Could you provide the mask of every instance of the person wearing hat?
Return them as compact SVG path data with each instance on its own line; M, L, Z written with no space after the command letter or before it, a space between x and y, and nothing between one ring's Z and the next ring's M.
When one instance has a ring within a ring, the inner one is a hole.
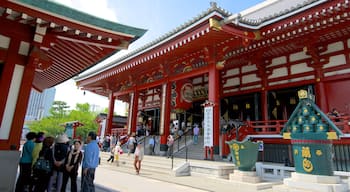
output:
M142 143L140 142L138 142L137 146L134 153L134 165L136 172L136 173L138 176L141 168L141 161L143 160L144 154L144 150L142 146Z
M99 148L96 139L97 136L95 132L92 131L88 133L88 136L86 140L87 145L84 146L84 151L82 167L82 179L81 192L86 192L95 191L94 181L95 175L95 171L99 163Z
M62 134L62 135L57 136L55 143L52 149L54 164L53 169L53 173L51 177L49 182L47 191L50 192L52 191L53 184L56 183L56 191L61 191L62 183L63 183L63 179L64 163L68 153L69 145L69 139L67 135L66 134Z

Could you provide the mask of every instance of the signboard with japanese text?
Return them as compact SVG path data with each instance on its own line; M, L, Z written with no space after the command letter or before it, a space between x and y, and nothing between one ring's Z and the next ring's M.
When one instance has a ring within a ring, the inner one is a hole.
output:
M204 122L203 126L204 130L204 147L213 147L213 106L208 106L204 107Z

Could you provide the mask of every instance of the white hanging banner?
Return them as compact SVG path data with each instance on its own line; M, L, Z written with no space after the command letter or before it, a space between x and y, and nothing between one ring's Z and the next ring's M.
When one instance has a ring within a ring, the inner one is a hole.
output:
M204 122L203 126L204 130L204 147L213 147L213 106L205 106L204 109Z

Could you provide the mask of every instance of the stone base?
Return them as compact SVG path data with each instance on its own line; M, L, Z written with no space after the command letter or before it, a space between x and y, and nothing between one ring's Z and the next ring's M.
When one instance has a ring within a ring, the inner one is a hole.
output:
M261 182L261 178L256 175L256 172L250 171L243 171L235 170L233 174L232 172L229 176L229 180L239 181L243 182L252 183L257 183Z
M315 175L311 175L294 172L291 177L292 178L287 178L283 180L283 185L275 186L273 186L273 192L345 192L349 191L349 188L347 183L342 182L339 176L329 176Z
M243 171L235 170L234 173L233 173L229 175L229 180L232 184L232 188L235 189L242 189L242 191L247 192L253 192L267 189L272 188L273 185L279 184L281 183L267 182L261 182L261 180L257 175L256 177L256 172L247 171Z
M187 162L185 162L183 163L177 167L173 169L173 172L174 176L178 177L181 176L190 176L191 174L190 164Z
M3 174L0 174L0 191L6 191L11 192L9 191L14 191L15 187L17 172L20 156L21 151L0 151L0 169Z

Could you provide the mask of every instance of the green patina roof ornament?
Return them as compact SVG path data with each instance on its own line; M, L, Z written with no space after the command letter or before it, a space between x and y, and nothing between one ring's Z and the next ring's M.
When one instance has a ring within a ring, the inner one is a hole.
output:
M299 139L322 140L328 140L339 139L339 136L343 134L341 130L331 121L327 115L323 113L320 109L314 102L314 96L309 92L305 90L298 91L299 102L282 131L283 137L285 139Z

